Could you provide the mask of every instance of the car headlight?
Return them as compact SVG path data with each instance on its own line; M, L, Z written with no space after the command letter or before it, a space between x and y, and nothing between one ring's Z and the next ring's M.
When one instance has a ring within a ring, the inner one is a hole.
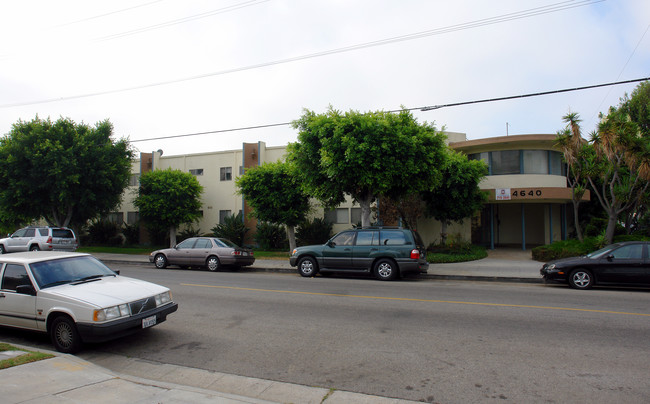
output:
M99 322L130 316L130 312L128 304L123 304L106 308L93 311L93 320Z
M556 268L556 264L551 264L547 266L546 265L546 270L554 270Z
M172 291L168 291L163 293L162 293L155 296L156 306L160 306L170 302L172 301L171 292Z
M293 249L291 256L292 255L293 256L297 254L298 250L297 249Z

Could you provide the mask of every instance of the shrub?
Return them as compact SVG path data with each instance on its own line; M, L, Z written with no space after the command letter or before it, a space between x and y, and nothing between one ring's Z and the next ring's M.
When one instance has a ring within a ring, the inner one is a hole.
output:
M296 244L300 246L305 245L312 245L323 244L332 237L333 229L333 224L322 218L315 218L311 221L307 220L300 224L296 232Z
M560 241L555 242L549 245L539 246L532 249L532 258L536 260L545 262L558 259L577 256L581 256L597 250L605 246L606 242L603 234L596 237L586 237L582 243L575 239ZM633 235L621 235L614 238L614 242L619 242L639 240L650 240L650 238Z
M257 243L259 248L263 250L287 250L289 245L286 233L285 227L281 225L265 222L258 222L257 227L257 231L255 236L255 240Z
M200 236L200 229L194 229L192 225L188 228L184 229L177 234L177 243L179 243L184 240L192 237L196 237Z
M116 223L105 220L98 220L91 223L88 228L88 234L86 242L90 245L96 245L115 246L123 244L124 239L121 233L121 226Z
M131 225L125 224L122 230L122 234L124 235L125 239L125 244L130 245L138 245L140 241L140 226L137 222Z
M232 215L225 217L223 223L219 223L213 228L211 230L214 236L228 239L236 244L243 246L246 233L250 230L244 225L241 213L236 214L238 215Z

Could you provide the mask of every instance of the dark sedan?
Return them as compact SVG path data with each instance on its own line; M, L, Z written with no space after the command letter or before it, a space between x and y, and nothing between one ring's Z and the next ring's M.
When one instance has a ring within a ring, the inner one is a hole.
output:
M575 289L588 289L597 284L609 283L614 284L650 284L650 242L634 241L612 244L584 256L567 258L545 263L540 272L545 280L565 282Z
M182 268L195 267L206 267L211 271L217 271L223 266L232 266L239 267L252 265L255 260L253 251L239 246L229 240L223 238L209 237L193 237L185 240L178 244L173 248L164 249L153 251L149 257L149 261L155 264L156 268L165 268L169 265L176 265Z

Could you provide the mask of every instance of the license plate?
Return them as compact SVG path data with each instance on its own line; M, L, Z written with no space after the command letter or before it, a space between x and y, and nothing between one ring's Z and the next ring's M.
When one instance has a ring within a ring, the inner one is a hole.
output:
M147 328L156 325L156 317L155 315L143 319L142 322L142 328Z

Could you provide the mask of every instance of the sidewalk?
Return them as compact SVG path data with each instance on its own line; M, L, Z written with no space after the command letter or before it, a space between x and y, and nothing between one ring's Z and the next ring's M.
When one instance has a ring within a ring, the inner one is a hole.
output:
M156 404L197 403L253 403L376 404L405 404L414 402L343 391L264 380L166 364L155 363L101 353L83 353L92 363L76 356L50 351L43 351L57 356L53 358L1 370L3 403L47 403L54 402L79 403L116 403L120 402ZM542 282L539 273L542 263L532 260L530 251L514 250L490 250L488 258L469 262L445 264L431 264L427 273L419 276L430 279L446 279L492 281ZM92 254L109 265L123 263L153 266L146 255L99 254ZM259 259L245 271L261 271L296 272L286 260ZM10 358L15 352L0 352L0 360ZM135 374L148 375L148 379L138 378ZM23 349L34 351L32 347L17 346Z
M431 279L441 279L511 282L542 283L539 271L543 263L533 260L530 250L512 249L488 250L488 257L480 260L456 263L430 264L427 274L421 274L420 277ZM296 268L290 266L288 260L257 259L252 267L244 267L244 271L259 271L296 272ZM154 266L148 260L148 255L109 254L105 253L94 253L93 255L108 264L115 263L140 264Z
M120 403L165 404L207 403L232 404L292 403L361 404L369 403L386 404L407 404L415 402L342 391L269 381L171 365L153 364L130 358L115 358L124 366L125 360L127 369L136 365L141 373L144 367L153 380L145 379L101 367L75 356L51 351L39 350L57 356L53 358L0 370L2 381L2 403L10 404L25 403L52 403L56 402L106 404ZM15 355L15 351L0 352L0 361ZM33 348L12 344L18 348L35 351ZM104 355L104 361L113 359L108 355ZM166 380L183 381L183 385Z

